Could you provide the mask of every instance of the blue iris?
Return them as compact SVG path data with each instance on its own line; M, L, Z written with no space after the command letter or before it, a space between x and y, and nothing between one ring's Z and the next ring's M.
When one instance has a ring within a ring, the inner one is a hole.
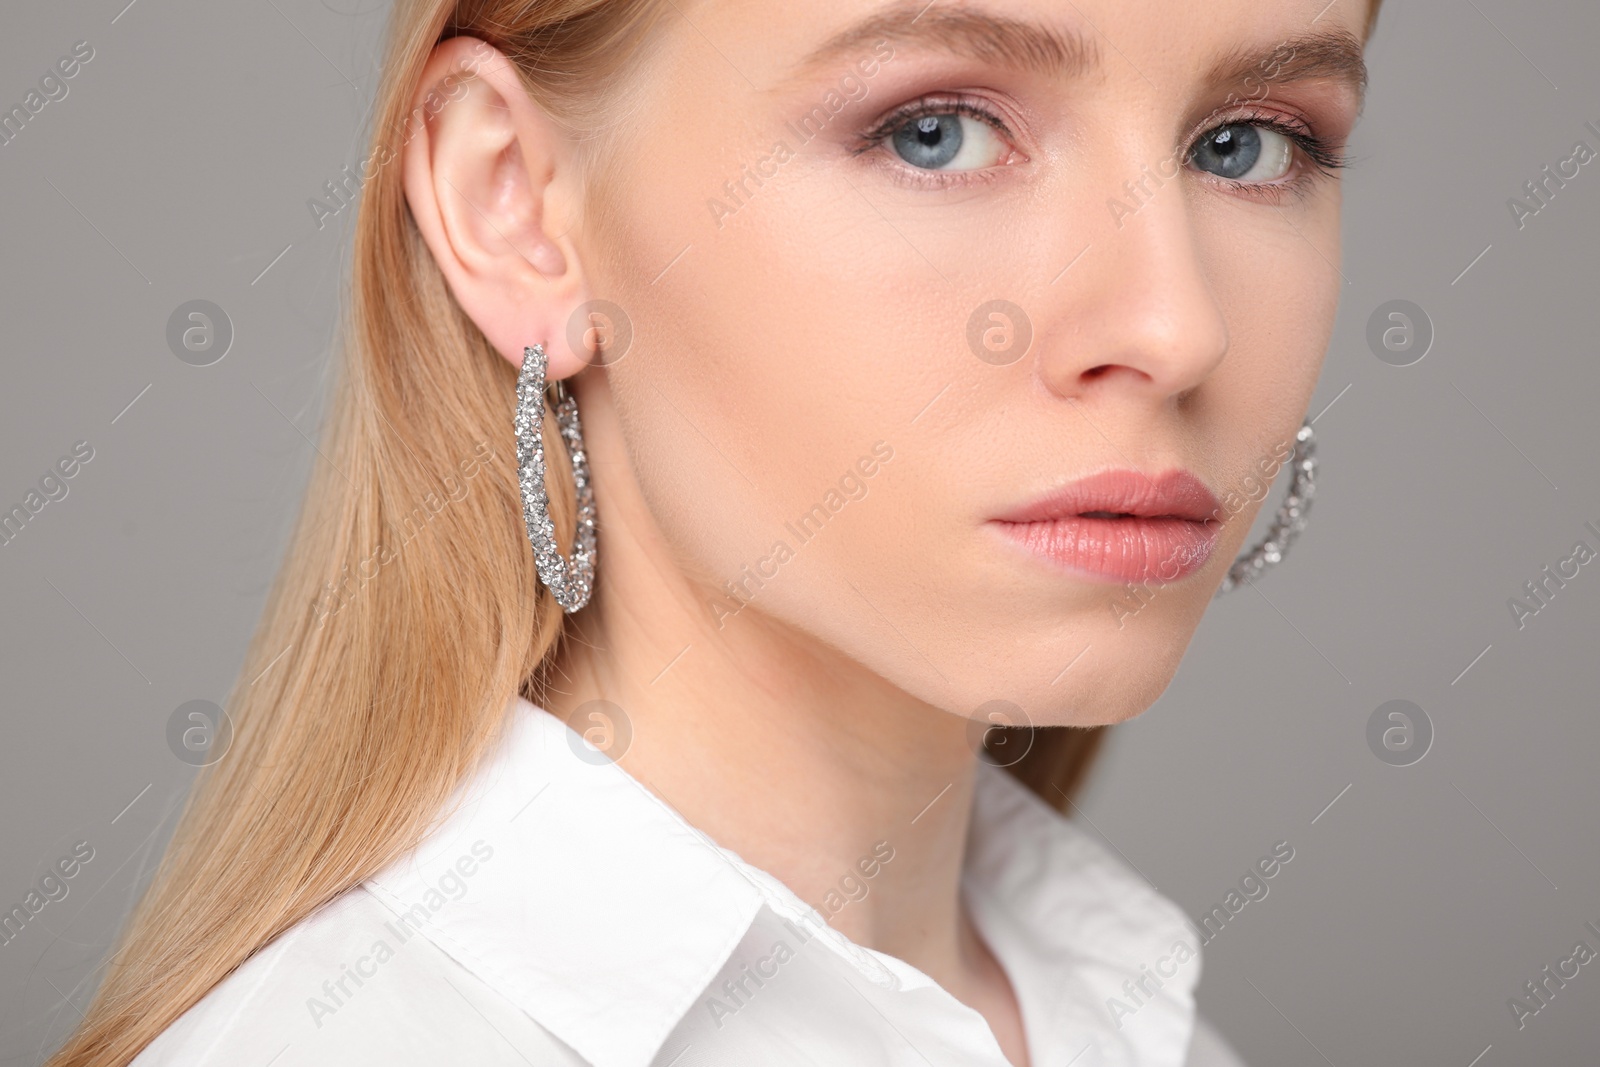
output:
M944 166L954 159L962 146L963 138L959 116L954 114L923 115L902 125L893 133L893 141L898 153L907 162L915 166L936 169Z
M1262 151L1261 133L1256 127L1246 124L1230 124L1214 130L1195 146L1191 154L1191 162L1200 169L1228 179L1236 179L1249 172L1260 159Z

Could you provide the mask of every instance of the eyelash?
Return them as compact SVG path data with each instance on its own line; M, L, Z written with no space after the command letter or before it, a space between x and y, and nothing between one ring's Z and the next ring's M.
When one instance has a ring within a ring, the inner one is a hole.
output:
M1015 140L1015 136L1001 119L988 109L968 98L927 96L899 107L870 129L858 135L855 144L849 150L851 156L862 156L883 145L895 131L910 121L929 115L961 114L989 125L1009 140ZM977 170L941 172L912 167L896 157L891 165L896 180L912 186L950 188L994 179L993 168Z
M1211 174L1207 177L1236 192L1273 200L1285 194L1305 192L1315 183L1330 177L1349 164L1349 158L1342 150L1306 127L1276 116L1252 114L1217 122L1210 122L1195 135L1183 152L1186 163L1200 137L1223 126L1234 125L1248 125L1271 130L1289 139L1297 150L1297 155L1309 164L1302 166L1301 159L1296 159L1288 176L1269 182L1244 182Z
M1287 137L1297 147L1297 155L1310 162L1308 167L1300 167L1288 177L1271 182L1247 182L1207 175L1225 187L1249 195L1268 197L1303 189L1349 165L1349 156L1310 129L1278 117L1256 114L1210 123L1196 132L1181 154L1186 164L1201 136L1226 125L1250 125L1268 129ZM895 131L906 123L928 115L961 114L986 123L1010 140L1016 139L1002 119L983 106L963 97L942 98L929 96L905 104L859 135L849 154L859 157L883 145ZM892 166L896 180L915 186L952 187L993 179L992 169L944 172L912 167L896 157Z

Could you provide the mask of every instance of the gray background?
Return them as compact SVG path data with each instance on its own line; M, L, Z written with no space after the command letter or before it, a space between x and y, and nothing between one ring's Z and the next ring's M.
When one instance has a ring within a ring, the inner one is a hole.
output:
M1251 1063L1594 1064L1600 1044L1600 963L1591 964L1519 1033L1506 1000L1600 924L1599 726L1600 561L1588 567L1519 632L1505 602L1600 520L1596 267L1600 218L1600 160L1588 166L1519 232L1505 202L1582 138L1599 151L1600 6L1580 0L1531 6L1504 0L1389 0L1368 55L1374 81L1347 182L1343 306L1316 402L1322 467L1313 525L1284 567L1214 606L1167 695L1147 714L1116 730L1079 815L1194 917L1209 909L1275 841L1290 841L1296 856L1206 949L1201 1004ZM89 840L96 856L14 943L0 946L0 1064L35 1064L60 1041L90 994L89 973L151 871L192 773L166 746L167 717L189 699L222 700L261 606L311 463L353 211L318 230L304 202L361 157L386 5L377 0L268 0L263 4L101 1L10 6L0 38L0 104L11 106L79 39L96 55L0 156L4 385L0 392L0 507L9 508L79 439L95 456L0 556L0 804L0 905L7 910L74 841ZM220 303L238 331L227 358L202 369L178 361L164 339L172 309L197 297ZM1438 332L1427 358L1403 369L1378 361L1364 339L1369 315L1391 298L1421 304ZM1431 752L1409 768L1382 763L1365 742L1372 710L1396 697L1419 703L1437 731Z

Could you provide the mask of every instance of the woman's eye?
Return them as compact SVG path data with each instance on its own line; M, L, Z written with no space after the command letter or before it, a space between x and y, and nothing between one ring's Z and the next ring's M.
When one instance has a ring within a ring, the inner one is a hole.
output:
M1226 179L1245 182L1269 182L1282 178L1288 173L1293 161L1294 143L1287 135L1261 125L1246 123L1231 123L1214 129L1204 134L1191 151L1189 163L1198 169Z
M915 167L932 170L973 170L997 165L1007 158L1009 147L990 124L963 114L948 112L925 114L911 118L893 130L889 138L896 154L905 162Z

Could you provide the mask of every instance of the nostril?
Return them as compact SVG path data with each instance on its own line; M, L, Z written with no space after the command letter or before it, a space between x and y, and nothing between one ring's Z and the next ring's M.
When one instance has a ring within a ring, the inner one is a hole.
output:
M1091 367L1082 372L1079 380L1084 383L1097 381L1103 378L1110 377L1120 374L1132 375L1136 380L1149 380L1151 376L1147 373L1134 366L1124 363L1107 363Z

